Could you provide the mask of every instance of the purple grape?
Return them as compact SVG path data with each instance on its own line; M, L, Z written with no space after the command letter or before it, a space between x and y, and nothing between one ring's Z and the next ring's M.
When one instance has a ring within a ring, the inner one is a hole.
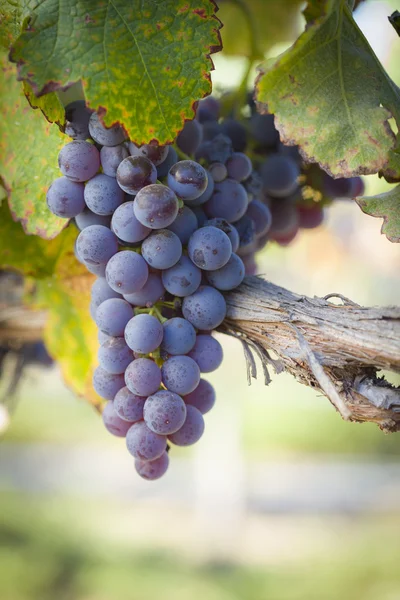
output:
M140 477L144 479L149 481L156 480L162 477L166 472L168 468L169 464L169 460L168 453L164 452L160 457L154 460L145 460L135 459L135 468Z
M120 294L119 294L110 288L105 278L100 277L96 279L92 286L91 291L91 298L93 303L96 308L103 302L111 298L121 298Z
M215 389L213 387L207 380L200 379L200 383L194 391L187 395L183 398L186 404L193 406L199 410L203 415L210 411L213 407L215 403L216 397Z
M123 145L118 145L116 146L103 146L100 151L100 159L102 168L104 174L111 177L116 178L117 174L117 170L122 161L128 157L128 152L127 148Z
M148 279L143 287L138 292L130 294L125 294L124 297L129 303L135 306L147 307L149 308L162 299L165 292L165 289L162 283L161 277L157 274L153 273L149 273Z
M324 217L324 212L323 207L317 205L308 207L304 206L298 206L297 208L299 220L299 227L306 229L312 229L317 227L323 223Z
M235 152L228 160L226 164L227 171L228 177L232 178L239 182L245 181L251 174L252 170L252 162L248 156L240 152Z
M236 252L239 246L239 235L235 226L229 223L225 220L220 218L214 218L206 221L204 224L206 226L210 226L215 227L223 231L227 235L230 240L232 248L232 252Z
M164 333L161 347L168 355L183 355L188 353L193 347L196 341L196 332L192 325L187 320L180 317L175 317L166 321L163 325Z
M162 164L166 159L168 155L169 150L169 146L160 146L156 144L145 144L140 147L138 147L130 141L129 148L132 156L143 156L147 158L156 166Z
M196 328L203 331L213 330L221 324L226 315L226 306L225 299L219 291L209 286L201 286L191 295L184 298L182 309L184 317Z
M182 244L178 236L168 229L162 229L153 232L143 241L141 249L142 255L145 260L152 268L164 270L169 268L176 264L182 255Z
M257 238L263 235L268 232L271 226L272 222L272 217L270 209L264 204L258 200L254 200L249 203L246 215L252 219L255 225L255 234Z
M142 241L149 235L152 230L149 228L141 224L137 219L134 213L134 201L128 201L120 205L115 211L111 220L111 229L122 242L135 244Z
M224 163L218 162L214 162L216 163L213 163L209 166L208 171L215 183L219 183L223 181L227 178L228 174L228 172L227 168Z
M144 358L139 358L130 363L125 372L125 384L132 393L142 396L148 396L154 393L159 389L161 382L161 370L152 359Z
M199 287L201 280L201 271L192 262L188 257L182 255L178 262L172 267L162 272L162 281L165 288L169 293L175 296L182 297L190 295Z
M182 427L185 421L186 415L186 407L185 403L179 395L173 392L166 390L161 390L148 397L145 403L143 412L144 416L144 420L149 429L158 434L163 435L172 434Z
M284 198L295 192L298 187L298 178L300 174L299 167L295 161L289 157L277 154L273 154L268 157L261 167L261 177L263 181L265 191L270 195L277 198Z
M120 163L117 170L116 178L119 186L128 194L135 195L143 188L148 185L156 183L157 177L157 170L153 163L147 158L143 156L129 156Z
M200 268L208 271L220 268L227 263L232 253L232 246L229 238L221 229L210 226L206 226L193 233L188 244L188 250L189 256L193 263Z
M96 265L85 262L87 261L82 260L82 265L83 263L87 270L98 277L105 277L105 273L106 265L104 264L100 264Z
M126 443L128 451L137 459L148 461L154 460L160 457L166 450L166 437L153 432L147 426L144 421L140 421L133 424L129 429L126 436Z
M254 170L249 177L243 182L242 182L245 189L247 193L249 201L250 202L255 199L259 199L262 195L263 183L261 178L259 174Z
M106 372L114 374L123 374L126 368L133 359L133 354L123 338L119 337L112 338L114 339L106 341L99 347L98 356L99 364Z
M232 142L230 138L222 133L217 135L211 140L202 142L197 150L195 154L196 160L203 159L210 163L217 162L226 163L226 162L232 154Z
M78 182L82 182L87 181L96 174L100 166L100 157L97 148L89 142L80 140L70 142L61 149L58 158L58 164L62 174L66 176L73 181Z
M214 371L221 365L223 358L223 352L221 344L214 338L210 335L206 334L198 334L196 340L195 345L188 355L196 362L199 368L202 373L208 373Z
M128 323L125 329L125 340L129 347L136 353L143 354L147 354L157 349L161 344L163 337L163 327L157 318L148 314L140 314L133 317Z
M240 257L235 254L232 254L228 262L222 268L212 271L208 271L206 275L208 281L211 285L219 290L224 291L233 290L241 284L245 275L245 267Z
M220 103L217 99L212 96L208 96L200 101L197 108L196 113L196 117L200 123L204 123L208 121L218 120L220 112Z
M173 146L168 146L168 154L165 160L157 166L157 178L160 179L166 177L171 167L179 160L176 152Z
M148 277L148 269L146 261L138 254L132 251L128 250L126 251L121 251L114 255L108 262L106 268L106 276L107 282L112 289L122 294L130 294L138 291L144 287Z
M84 210L85 206L84 195L84 184L69 180L67 177L61 177L53 181L47 192L46 198L48 207L53 214L63 218L71 218L75 217Z
M134 205L134 212L138 220L144 225L152 229L162 229L168 227L175 219L178 213L179 205L178 200L173 191L169 188L161 184L153 184L147 186L138 192Z
M241 218L246 212L248 204L248 200L246 191L242 185L233 179L228 178L224 181L215 185L214 193L204 206L206 214L211 218L222 218L229 222L235 222Z
M276 147L279 142L279 134L274 125L274 116L271 114L262 115L254 112L250 120L250 130L252 137L261 147L270 149Z
M124 386L124 376L119 374L111 374L106 371L100 366L95 369L93 376L93 385L94 389L99 396L108 400L113 400L118 391Z
M251 253L254 253L256 248L256 227L254 222L246 213L239 221L235 222L235 226L238 232L239 236L239 247L237 253L240 256L244 256Z
M272 222L269 233L271 239L291 237L291 236L296 234L299 228L299 214L296 205L289 201L282 200L272 203L271 206Z
M183 245L187 244L191 235L198 229L198 223L197 218L195 214L191 209L186 206L180 208L177 216L173 223L167 229L177 235Z
M115 178L102 174L97 174L91 179L87 183L85 187L84 194L86 204L91 211L99 215L110 215L123 203L125 198L124 193L119 186Z
M102 417L104 425L109 432L113 435L120 437L125 437L128 431L131 426L131 424L124 421L118 416L114 409L113 402L109 401L105 405L103 410Z
M111 257L117 253L118 249L118 240L114 233L109 229L101 225L91 225L80 232L77 239L77 251L79 255L85 262L85 264L96 265L104 265Z
M99 329L108 335L116 337L122 337L124 334L125 328L128 322L133 316L133 310L130 304L124 300L119 298L110 298L99 305L96 312L96 323Z
M65 120L66 118L65 131L66 135L74 139L81 140L85 140L90 137L88 125L91 112L87 107L84 100L77 100L68 104L65 109Z
M194 153L197 149L202 140L202 128L197 120L192 120L190 121L186 121L182 131L178 135L176 141L179 148L186 154L190 155Z
M169 188L180 198L185 201L188 200L194 200L203 194L207 187L207 174L203 167L195 161L189 160L184 160L178 162L170 168L167 179Z
M94 111L89 120L89 131L92 138L99 144L103 146L116 146L122 143L127 137L123 128L117 124L114 125L109 128L105 127L101 121L98 114Z
M235 152L242 152L246 148L247 142L247 132L245 127L239 122L234 119L229 118L224 120L221 124L222 133L229 137L231 139L233 148Z
M117 393L114 399L114 409L117 415L124 421L132 423L143 420L143 410L146 399L146 397L135 395L126 387L122 387Z
M195 215L197 219L198 225L199 228L203 226L207 222L207 218L208 218L204 211L202 207L198 206L191 206L191 209Z
M186 395L195 389L199 383L200 379L200 370L196 362L188 356L183 355L171 356L167 361L165 361L161 369L162 375L162 382L168 390L181 395Z
M76 225L80 231L91 225L101 225L110 228L111 218L109 215L98 215L94 213L88 208L87 209L86 205L82 212L75 216L75 221Z
M168 439L177 446L188 446L197 442L201 437L203 435L205 426L203 417L200 411L192 405L186 405L187 413L184 425L176 432L168 436Z
M222 129L220 124L216 121L208 121L204 123L202 128L203 132L203 141L211 141L217 136L222 133Z
M111 337L100 330L98 332L98 341L100 345L104 343L104 342L108 340L115 339L112 335Z
M193 200L185 200L185 204L191 208L196 215L195 207L199 207L207 202L211 197L214 191L215 184L213 179L210 173L206 170L207 176L207 186L204 192L197 198Z

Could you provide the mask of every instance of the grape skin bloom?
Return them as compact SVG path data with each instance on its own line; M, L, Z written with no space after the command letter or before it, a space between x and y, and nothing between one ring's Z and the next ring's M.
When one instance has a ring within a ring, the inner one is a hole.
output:
M177 394L167 390L161 390L147 398L144 407L144 420L146 424L152 431L161 435L166 435L174 433L182 427L186 418L186 405L182 398Z

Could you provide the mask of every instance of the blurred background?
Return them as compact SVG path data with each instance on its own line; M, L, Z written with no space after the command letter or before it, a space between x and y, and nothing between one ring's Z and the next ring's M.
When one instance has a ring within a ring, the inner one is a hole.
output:
M71 394L62 382L57 366L27 368L13 401L11 414L0 412L0 600L141 600L161 596L166 600L263 600L267 598L274 600L400 600L400 435L385 436L375 425L343 423L327 400L284 374L274 378L269 388L258 381L248 388L241 346L232 339L219 336L226 355L222 367L208 377L217 390L217 405L206 417L206 433L193 449L175 449L168 474L157 482L145 482L138 477L122 440L109 436L93 408ZM329 207L323 227L302 232L288 248L268 244L259 257L259 272L278 284L309 296L338 292L363 305L398 304L400 296L400 249L380 234L381 220L365 216L354 202L342 200ZM359 7L356 18L377 54L396 82L400 82L399 41L386 18L396 7L389 2L368 1ZM243 60L216 55L213 81L216 87L234 86L245 67ZM389 188L376 177L366 177L367 195ZM0 393L3 397L7 386L3 377ZM400 383L400 378L389 374L390 381ZM283 49L274 47L272 55Z

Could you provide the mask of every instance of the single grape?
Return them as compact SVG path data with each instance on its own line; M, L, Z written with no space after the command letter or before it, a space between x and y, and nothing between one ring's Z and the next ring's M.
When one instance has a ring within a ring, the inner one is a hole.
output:
M72 138L79 140L85 140L90 137L88 125L91 112L87 107L84 100L77 100L68 104L65 109L65 117L66 121L65 126L65 134Z
M295 192L298 186L298 179L300 172L298 164L291 158L283 155L273 154L268 157L261 167L260 171L264 186L265 191L270 195L277 198L284 198Z
M198 229L198 223L197 218L195 214L191 209L186 206L179 209L177 217L174 221L168 228L172 232L177 235L183 245L187 244L191 235Z
M297 209L299 220L299 227L306 229L312 229L317 227L323 223L324 217L324 212L323 207L317 205L313 206L298 206Z
M188 244L188 250L189 256L193 263L200 268L208 271L220 268L227 263L232 253L232 246L229 237L220 229L209 225L195 231L191 237Z
M252 138L263 148L270 149L276 147L279 142L279 134L274 125L274 116L270 114L262 115L258 113L254 113L250 119L249 125Z
M219 291L209 286L202 285L196 291L189 296L184 298L182 307L182 311L185 318L192 323L195 328L205 331L212 330L218 327L222 322L226 315L226 306L225 299Z
M94 141L104 146L116 146L122 143L127 137L123 128L117 124L114 125L109 128L105 127L101 121L98 114L94 111L89 120L89 132Z
M118 437L125 437L128 431L132 424L124 421L119 417L114 409L113 403L114 402L110 401L105 404L102 414L102 417L104 425L109 432L114 435Z
M255 222L249 217L245 214L239 221L235 222L235 226L238 232L239 236L239 247L237 251L237 254L242 257L255 252L257 240L256 239L256 229Z
M110 228L111 218L109 215L98 215L94 213L85 205L83 211L77 215L76 214L75 221L76 225L80 231L91 225L100 225Z
M148 277L148 269L146 261L138 254L129 250L121 251L114 255L108 262L106 266L106 279L111 288L122 294L130 294L138 291L144 287Z
M195 345L188 355L196 362L199 368L202 373L208 373L216 370L221 365L223 358L223 352L221 344L209 334L198 334L196 340Z
M114 233L109 229L101 225L91 225L80 232L77 239L77 250L80 257L87 263L93 265L104 265L111 257L117 253L118 249L118 240Z
M211 197L214 191L215 184L213 179L210 173L206 170L207 176L207 186L204 192L197 198L193 200L185 200L185 204L193 210L195 207L199 207L207 202Z
M148 397L145 403L143 412L144 416L144 420L149 429L158 434L163 435L172 434L182 427L185 421L186 415L186 407L185 403L179 395L173 392L166 390L161 390Z
M255 234L257 238L263 235L268 232L271 226L272 222L272 217L270 209L264 204L258 200L254 200L248 204L248 208L246 212L246 216L250 217L253 221L255 225Z
M207 380L200 379L200 383L194 391L184 397L183 399L187 405L193 406L199 410L203 415L210 411L213 407L215 403L216 397L215 389L213 387Z
M156 480L162 477L166 472L168 468L169 464L169 460L168 453L164 452L161 456L151 461L147 460L135 459L135 468L139 476L148 481Z
M144 421L140 421L133 424L129 429L126 436L126 443L128 451L137 459L148 461L154 460L160 457L166 450L166 437L153 432L147 426Z
M62 174L66 176L73 181L78 182L82 182L87 181L93 177L97 172L100 166L100 156L96 147L89 142L80 140L70 142L63 147L60 152L58 158L58 164Z
M96 312L96 323L99 329L108 335L116 337L120 337L124 335L125 328L128 322L133 316L133 310L130 304L124 300L119 298L110 298L99 305Z
M143 287L137 292L130 294L125 294L124 299L134 306L148 307L149 308L162 299L165 291L160 275L153 273L149 273L148 279Z
M229 178L215 185L214 193L204 206L205 211L209 218L222 218L229 222L235 222L241 218L246 212L248 204L248 198L245 188L235 180Z
M225 291L233 290L241 284L245 275L245 267L240 257L236 254L232 254L228 262L222 268L212 271L208 271L206 275L209 283L218 290Z
M232 154L232 142L230 138L222 133L220 133L211 140L203 141L198 148L195 154L196 160L203 159L210 163L217 162L226 163L226 162Z
M152 268L164 270L169 268L176 264L182 255L182 244L178 236L168 229L161 229L153 232L143 241L141 249L142 255L145 260Z
M244 125L234 119L228 118L221 123L222 132L231 139L233 148L235 152L242 152L246 148L247 142L247 133L246 129Z
M162 164L166 159L168 155L169 150L168 146L160 146L156 144L145 144L140 147L138 147L130 141L129 145L129 149L132 156L143 156L147 158L156 166Z
M149 235L152 230L138 221L134 213L134 201L128 201L118 206L113 215L111 221L111 229L122 242L135 244L144 240Z
M126 368L133 359L133 354L122 337L116 337L105 342L99 347L98 354L99 365L108 372L114 374L123 374Z
M191 206L191 209L195 215L197 219L198 225L199 228L204 226L205 222L206 223L208 218L204 211L202 207L198 206Z
M126 387L122 387L117 393L114 399L114 409L116 413L123 421L132 423L143 420L143 410L146 399L146 397L135 395Z
M184 297L190 295L199 287L201 280L201 272L199 268L195 266L189 258L183 255L173 267L162 272L162 281L165 288L169 293L175 296Z
M281 239L289 238L293 235L295 236L299 228L299 214L296 205L289 201L281 200L272 203L271 205L272 223L269 232L270 239L282 238Z
M245 181L252 173L252 162L248 156L240 152L234 152L228 160L226 164L227 173L229 177L239 182Z
M53 214L63 218L71 218L75 217L84 210L85 206L84 195L84 184L69 180L67 177L61 177L53 181L47 192L46 198L48 207Z
M168 146L168 154L165 160L157 166L157 178L159 179L163 178L167 176L170 169L179 159L177 153L173 147L174 146Z
M117 174L117 170L122 161L128 157L128 152L127 148L123 145L119 145L115 146L103 146L100 151L100 159L102 168L105 175L116 178Z
M154 393L159 389L161 382L161 370L152 359L144 358L138 358L130 363L125 372L125 384L132 393L142 396L148 396Z
M181 395L186 395L195 389L199 383L200 379L200 370L196 362L188 356L184 355L171 356L167 361L165 361L161 369L162 375L162 382L168 390Z
M91 179L87 183L85 187L84 194L86 204L91 211L100 215L110 215L125 201L124 193L117 183L115 178L102 174L97 174Z
M188 446L197 442L201 437L203 435L205 426L203 417L200 411L192 405L186 405L187 413L185 422L181 428L176 432L168 436L168 439L177 446Z
M364 180L360 177L352 177L351 180L351 186L350 197L352 198L364 195L365 189Z
M228 174L228 172L227 168L224 163L218 162L214 162L216 163L213 163L209 166L208 171L215 183L219 183L223 181L227 178Z
M134 212L138 220L144 225L152 229L162 229L168 227L175 219L178 213L179 205L178 200L173 191L169 188L161 184L151 184L139 191L135 199Z
M111 298L121 298L121 295L111 289L107 282L105 278L101 277L96 279L92 286L91 291L91 298L93 303L96 308L103 302Z
M99 396L108 400L113 400L118 391L124 386L124 376L120 374L111 374L106 371L100 366L95 369L93 376L93 385L94 389Z
M196 114L196 118L200 123L204 123L208 121L218 120L220 112L220 103L217 99L212 96L208 96L200 101L197 107Z
M168 355L183 355L188 353L193 347L196 341L196 334L195 330L189 321L180 317L174 317L164 322L163 327L164 333L161 347Z
M176 141L178 146L185 154L190 155L194 153L197 149L202 140L202 128L197 120L186 121L186 122L182 131L178 135Z
M229 223L225 220L221 218L214 218L206 221L203 225L215 227L223 231L228 237L231 243L232 248L232 252L236 252L239 246L239 235L235 226Z
M194 200L203 194L207 187L207 174L204 168L196 162L191 160L184 160L178 162L171 167L167 177L168 185L178 197L185 201L188 200Z
M116 176L117 182L121 189L127 193L135 196L141 189L148 185L155 184L157 177L157 170L154 164L147 158L143 156L128 156L119 164Z
M157 318L148 314L138 314L131 319L126 326L125 331L125 340L129 347L136 353L143 354L147 354L157 349L161 344L163 337L163 327Z

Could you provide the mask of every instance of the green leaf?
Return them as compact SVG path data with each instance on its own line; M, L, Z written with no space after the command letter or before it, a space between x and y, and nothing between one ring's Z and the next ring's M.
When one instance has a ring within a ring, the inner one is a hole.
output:
M46 192L52 180L60 176L57 165L58 153L63 144L63 137L57 126L45 122L38 110L32 110L25 97L21 84L16 79L16 69L3 54L1 58L0 85L0 176L8 195L10 208L15 219L21 221L26 233L38 235L44 238L53 238L66 226L67 221L51 214L46 203Z
M267 65L258 77L256 94L261 112L268 111L275 114L275 123L285 143L299 145L306 160L319 163L325 170L334 176L348 177L363 174L375 173L384 168L391 150L395 145L395 136L388 123L388 119L393 116L400 127L400 91L386 73L354 20L350 9L344 0L327 3L327 14L315 19L292 47L271 64Z
M83 395L94 405L99 406L102 402L92 388L91 383L92 372L96 364L97 336L95 325L89 314L90 288L94 278L75 258L73 250L77 229L71 225L56 238L50 241L25 234L20 224L13 221L6 203L0 205L0 268L9 268L17 270L35 283L34 306L48 310L48 319L44 333L44 339L49 352L59 364L67 384L79 395Z
M38 96L82 79L88 105L102 113L105 124L109 126L117 121L123 124L130 138L139 145L155 139L162 143L172 142L183 126L184 120L194 118L193 105L197 100L211 92L210 71L213 65L209 55L220 48L219 22L215 16L216 6L212 0L155 0L144 2L140 0L102 0L74 0L65 4L55 0L38 0L27 27L12 46L11 59L18 63L19 77L29 82Z
M29 103L33 109L40 109L46 118L51 123L56 123L62 127L65 122L65 109L56 92L52 92L39 97L36 96L31 86L24 80L23 85L24 93Z
M21 31L21 26L23 18L24 8L27 3L23 0L0 0L0 48L8 50L11 44Z
M387 237L389 241L400 243L400 185L396 186L387 192L373 196L356 198L356 201L364 213L374 217L383 218L384 220L381 231Z
M298 34L298 28L301 0L228 0L220 3L219 17L224 25L221 32L224 54L231 55L242 55L254 59L261 58L275 44L291 40Z

